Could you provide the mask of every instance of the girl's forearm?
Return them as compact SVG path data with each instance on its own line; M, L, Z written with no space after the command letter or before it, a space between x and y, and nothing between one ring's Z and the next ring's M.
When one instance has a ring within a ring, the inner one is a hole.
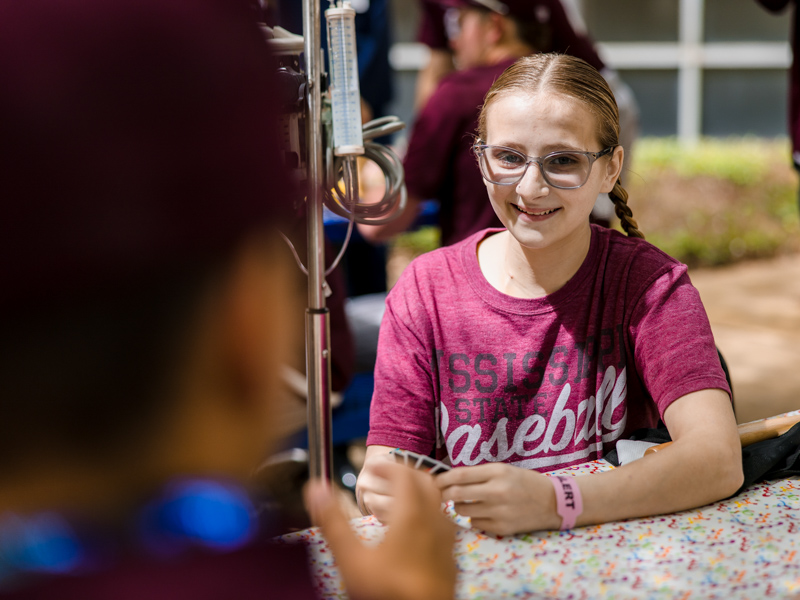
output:
M669 447L624 466L597 475L581 477L578 482L584 499L584 512L578 520L578 525L675 512L700 506L731 496L741 485L743 480L740 439L727 394L719 390L710 389L696 392L678 399L667 409L664 418L674 441Z
M611 471L577 478L583 500L583 512L578 518L577 525L586 525L639 517L676 512L701 506L731 496L742 484L741 451L709 440L693 440L685 439L674 443L667 449Z

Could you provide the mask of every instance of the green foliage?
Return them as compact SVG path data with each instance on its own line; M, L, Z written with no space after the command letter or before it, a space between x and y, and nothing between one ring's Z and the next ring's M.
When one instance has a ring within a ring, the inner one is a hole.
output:
M692 147L683 147L673 138L651 138L641 140L634 149L634 163L630 178L631 206L648 240L679 260L693 266L713 266L745 259L772 256L779 252L800 250L800 222L797 199L797 177L791 166L790 146L786 139L772 140L748 137L725 139L706 139Z
M412 256L417 256L424 253L439 247L440 243L440 231L438 227L434 226L425 226L416 230L404 233L400 235L394 240L393 245L395 249L405 254Z
M644 138L637 143L634 150L635 170L640 171L643 175L661 170L670 170L685 178L706 176L727 180L738 185L755 185L762 181L768 173L771 167L777 163L790 165L791 155L788 140L770 140L751 137L742 138L706 138L694 147L683 147L676 138Z

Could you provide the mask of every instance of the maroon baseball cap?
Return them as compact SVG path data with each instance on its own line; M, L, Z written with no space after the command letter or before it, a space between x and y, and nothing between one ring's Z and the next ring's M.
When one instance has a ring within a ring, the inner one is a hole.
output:
M286 215L296 190L280 166L272 61L250 5L246 0L0 0L0 177L0 309L16 308L47 299L92 293L99 289L123 289L230 252L250 232L271 226Z
M483 8L504 16L509 16L524 22L532 21L546 23L550 20L550 4L559 0L436 0L437 3L446 8Z

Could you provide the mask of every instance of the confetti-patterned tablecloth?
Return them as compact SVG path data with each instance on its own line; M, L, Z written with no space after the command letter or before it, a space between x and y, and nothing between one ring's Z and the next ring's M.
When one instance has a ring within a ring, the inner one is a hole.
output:
M621 599L742 599L787 598L800 594L800 477L757 484L732 499L672 515L610 523L562 532L547 532L501 537L464 527L458 529L455 551L459 572L457 599L539 598L616 600ZM328 547L316 527L282 537L288 543L304 542L308 546L312 571L322 598L347 598ZM372 516L351 522L361 540L377 544L387 530ZM561 470L572 475L588 474L614 468L603 460Z

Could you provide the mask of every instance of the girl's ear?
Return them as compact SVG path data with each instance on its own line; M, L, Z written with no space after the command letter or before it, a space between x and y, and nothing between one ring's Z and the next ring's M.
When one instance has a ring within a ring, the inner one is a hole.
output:
M619 179L624 161L624 150L621 145L615 147L610 158L606 163L605 168L605 174L602 187L601 192L607 193L611 192L614 186Z

